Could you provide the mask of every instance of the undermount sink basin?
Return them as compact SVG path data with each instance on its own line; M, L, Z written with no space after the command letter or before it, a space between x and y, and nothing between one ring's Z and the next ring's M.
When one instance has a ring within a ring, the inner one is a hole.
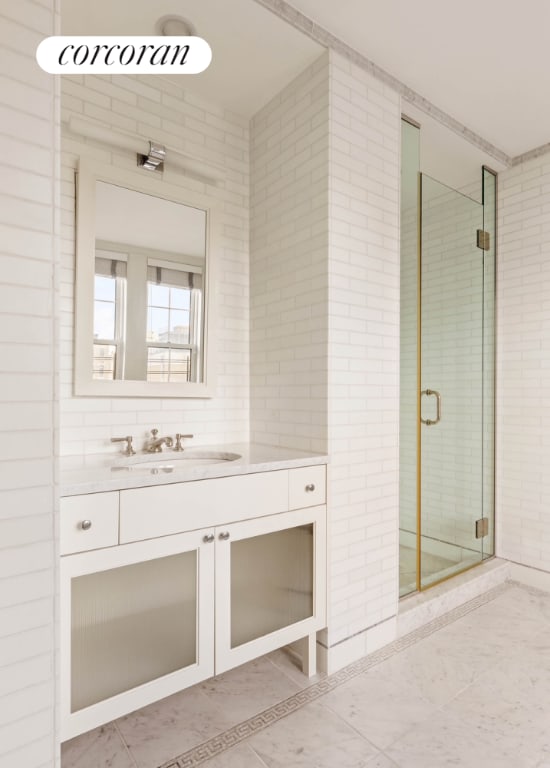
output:
M241 458L240 454L226 451L204 450L205 451L191 450L176 455L172 453L160 454L151 454L147 456L139 456L112 467L112 471L144 471L156 474L160 472L167 473L179 470L189 469L195 467L205 466L234 461Z

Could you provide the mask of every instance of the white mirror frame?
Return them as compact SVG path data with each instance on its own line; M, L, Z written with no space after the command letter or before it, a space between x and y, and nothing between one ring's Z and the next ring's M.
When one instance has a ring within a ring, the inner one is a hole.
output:
M141 397L177 397L208 398L214 395L215 376L214 345L214 325L215 262L220 243L219 218L217 206L208 196L197 192L184 190L145 170L129 171L112 166L102 165L81 157L76 175L76 265L74 303L74 393L78 396ZM96 380L92 379L93 355L93 294L95 263L96 181L108 182L132 190L204 210L207 218L206 239L203 357L203 381L199 383L191 382L154 382L131 380Z

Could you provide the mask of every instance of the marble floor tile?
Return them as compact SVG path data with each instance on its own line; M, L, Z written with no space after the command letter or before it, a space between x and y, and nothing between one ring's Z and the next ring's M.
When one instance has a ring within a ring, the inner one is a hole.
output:
M533 764L530 758L525 758L518 749L518 745L514 741L497 736L479 727L475 728L444 712L439 712L435 717L413 728L384 751L401 768L443 768L450 766L461 768L530 768Z
M396 763L383 753L379 753L367 763L367 768L400 768Z
M535 634L548 627L550 623L550 595L546 598L531 594L526 590L520 587L513 587L485 605L460 619L460 626L465 627L469 626L475 630L487 629L494 635L500 637L507 637L511 643L523 643Z
M199 688L205 697L219 709L223 711L233 724L249 718L270 706L296 693L301 687L280 670L266 657L262 657L247 664L224 673L199 684Z
M164 762L184 752L229 728L233 723L233 719L220 709L202 693L198 686L194 687L168 697L121 718L115 722L138 768L156 768Z
M341 718L378 748L382 750L411 728L433 716L438 710L403 680L383 673L379 668L375 667L321 698L320 703L338 714Z
M324 678L327 675L319 673L309 678L303 673L298 659L294 657L284 649L280 649L270 653L266 657L273 665L287 676L297 685L299 689L303 689Z
M254 751L247 745L238 745L207 761L203 765L207 768L266 768L266 765Z
M131 758L113 722L93 730L80 735L63 743L61 747L61 754L62 768L135 768L135 763Z
M366 768L378 753L377 749L334 713L319 704L309 704L250 738L248 743L269 768Z
M378 665L378 669L397 685L400 681L416 691L418 695L435 707L440 707L457 696L460 692L474 681L476 677L486 669L484 662L468 653L466 645L453 655L449 652L444 643L431 636L413 645L405 651L397 654Z
M547 709L550 698L550 677L547 677L545 683L537 693L526 696L514 689L513 674L511 680L499 670L496 675L486 674L460 694L444 708L445 712L457 717L474 731L480 725L495 736L513 742L518 755L534 766L536 757L550 751L550 714Z

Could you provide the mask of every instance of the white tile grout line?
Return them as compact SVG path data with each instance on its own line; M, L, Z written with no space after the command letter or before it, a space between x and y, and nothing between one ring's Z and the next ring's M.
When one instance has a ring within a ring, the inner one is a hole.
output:
M410 647L420 640L449 625L472 611L493 600L514 587L520 587L532 594L541 595L548 595L548 593L513 581L507 581L489 590L483 594L453 609L432 621L353 663L283 700L248 719L176 757L162 764L159 768L193 768L220 754L306 705L318 699L332 690L394 655Z

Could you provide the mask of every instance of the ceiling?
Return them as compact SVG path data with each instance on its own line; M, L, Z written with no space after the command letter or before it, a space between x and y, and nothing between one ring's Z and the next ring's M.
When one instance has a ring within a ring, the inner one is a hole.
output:
M291 4L443 111L512 158L550 141L550 100L547 95L547 80L550 69L550 46L546 40L550 22L550 0L522 0L521 5L500 0L461 0L460 4L434 0L291 0ZM171 76L187 89L248 119L322 53L324 48L253 0L66 0L62 0L62 33L78 35L156 35L155 24L160 17L173 14L185 16L194 26L197 34L208 40L213 52L212 64L203 74ZM482 162L500 171L504 166L420 110L404 103L403 111L421 123L422 169L458 189L478 177Z
M213 53L212 62L206 71L197 75L173 75L179 85L203 98L248 118L253 115L323 52L323 47L311 40L252 0L141 0L62 0L62 35L158 35L155 25L159 18L168 15L180 15L192 23L196 34L208 41Z
M510 156L515 157L550 141L550 100L548 93L550 66L550 2L546 0L524 0L513 2L498 0L461 0L457 3L433 0L289 0L293 6L444 111Z

